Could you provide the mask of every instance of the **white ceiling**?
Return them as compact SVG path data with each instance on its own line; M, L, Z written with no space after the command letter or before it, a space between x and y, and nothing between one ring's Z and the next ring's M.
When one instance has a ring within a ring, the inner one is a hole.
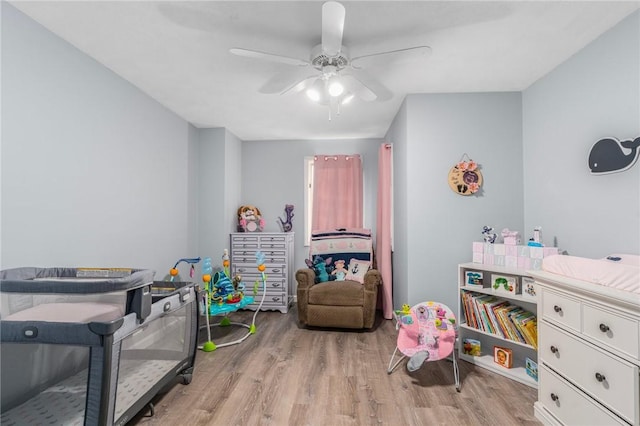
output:
M12 4L41 24L136 86L163 105L197 127L224 127L243 140L293 139L379 138L385 135L406 94L422 93L519 91L523 90L638 8L639 1L534 1L530 2L438 1L343 1L346 13L343 43L355 56L424 44L431 46L432 54L410 61L374 64L364 70L394 93L388 101L366 102L357 100L343 108L340 115L328 121L328 108L313 104L302 94L261 94L258 90L272 78L302 78L309 75L309 70L232 55L229 48L240 47L308 60L311 48L320 43L322 1L197 1L193 2L169 1L19 1Z

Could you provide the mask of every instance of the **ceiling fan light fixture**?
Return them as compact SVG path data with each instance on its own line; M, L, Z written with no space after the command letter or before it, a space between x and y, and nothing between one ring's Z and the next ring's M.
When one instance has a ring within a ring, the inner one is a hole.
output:
M312 87L308 89L307 88L306 93L307 97L311 100L315 102L319 102L320 98L321 97L319 92L316 88Z
M322 79L318 78L305 92L308 98L314 102L319 103L326 97L325 92L325 85Z
M344 85L342 84L337 76L336 76L329 78L328 87L328 92L330 96L334 97L338 97L343 94L344 90Z

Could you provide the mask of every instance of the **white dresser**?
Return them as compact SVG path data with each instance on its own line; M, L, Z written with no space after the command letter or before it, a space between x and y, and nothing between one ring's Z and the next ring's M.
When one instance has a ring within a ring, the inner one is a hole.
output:
M256 258L256 252L260 251L265 254L266 294L261 310L278 310L285 314L293 301L294 259L294 232L280 233L252 232L254 233L231 233L230 238L231 247L230 256L231 265L230 269L232 277L239 274L247 287L246 294L252 295L252 289L255 282L260 279L260 273L257 269ZM246 306L250 309L257 309L263 294L263 288L260 282L254 304Z
M640 295L543 272L530 272L540 287L538 304L539 372L539 385L538 400L535 404L535 416L545 424L582 425L640 425Z

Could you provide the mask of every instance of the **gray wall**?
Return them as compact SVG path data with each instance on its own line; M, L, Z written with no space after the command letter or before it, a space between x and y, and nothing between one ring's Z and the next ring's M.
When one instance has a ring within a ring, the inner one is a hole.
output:
M587 160L591 146L601 138L613 136L621 140L640 136L640 12L636 12L523 92L523 135L524 157L525 227L529 230L538 225L543 226L543 240L548 245L553 245L555 239L560 248L572 255L594 258L600 258L612 253L640 253L640 164L624 172L598 176L590 175Z
M188 225L194 220L195 208L187 172L194 143L193 130L186 122L110 71L22 14L6 2L2 2L2 201L1 222L2 268L26 266L127 266L154 269L161 278L177 259L188 254L193 245L189 240L195 232Z
M396 308L403 303L413 304L427 300L438 300L455 310L457 297L457 263L471 261L471 241L482 241L481 232L483 225L490 225L499 230L506 228L523 231L521 93L480 93L476 94L451 94L409 95L388 137L394 145L396 176L400 175L396 185L396 244L394 282L395 289L406 285L406 291L401 290L393 297ZM480 196L459 196L448 187L448 172L465 154L480 164L484 182ZM406 122L405 135L399 128Z
M364 227L375 230L376 220L376 201L378 150L383 139L352 139L348 140L263 141L244 141L242 148L242 184L240 204L226 207L232 211L242 204L252 204L259 208L266 222L264 231L279 232L278 217L284 218L284 204L294 204L293 232L295 232L295 267L306 267L303 260L308 257L308 247L304 247L304 157L319 154L361 154L364 178Z
M239 202L242 177L241 169L242 143L235 135L223 128L199 129L198 184L198 252L201 257L211 257L213 266L222 266L221 257L225 248L229 249L229 233L235 230L236 216L235 209Z

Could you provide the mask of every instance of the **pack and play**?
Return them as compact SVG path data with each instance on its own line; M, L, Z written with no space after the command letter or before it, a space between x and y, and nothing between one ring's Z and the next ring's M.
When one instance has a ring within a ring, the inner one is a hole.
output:
M125 423L149 403L155 395L178 378L185 384L190 383L193 371L198 325L197 290L194 283L179 283L174 290L160 295L154 292L153 270L114 268L31 268L0 270L1 326L1 424L8 426L18 424L106 425Z

